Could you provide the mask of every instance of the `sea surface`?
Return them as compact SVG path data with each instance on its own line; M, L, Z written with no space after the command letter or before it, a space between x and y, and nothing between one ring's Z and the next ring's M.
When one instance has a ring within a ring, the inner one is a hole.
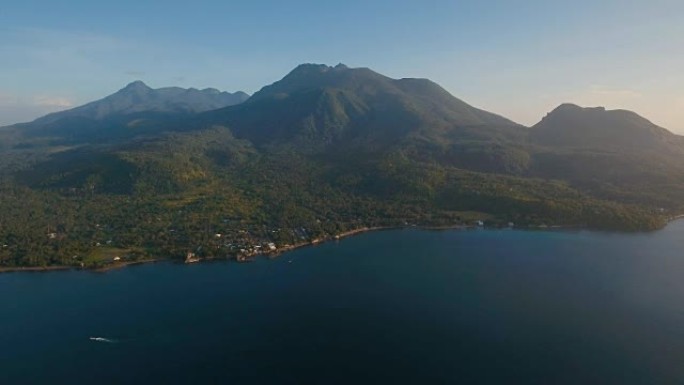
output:
M105 273L81 271L0 274L0 384L538 384L684 384L684 221L677 221L661 231L644 234L623 234L581 231L533 231L499 230L445 231L399 230L367 233L338 242L296 250L273 260L263 258L251 263L218 262L189 265L161 263L130 267Z

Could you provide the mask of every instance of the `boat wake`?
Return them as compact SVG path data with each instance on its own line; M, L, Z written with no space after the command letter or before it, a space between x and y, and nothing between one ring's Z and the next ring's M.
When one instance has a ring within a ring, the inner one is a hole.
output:
M92 341L104 343L111 343L109 344L117 343L117 341L115 340L102 337L90 337L89 339Z

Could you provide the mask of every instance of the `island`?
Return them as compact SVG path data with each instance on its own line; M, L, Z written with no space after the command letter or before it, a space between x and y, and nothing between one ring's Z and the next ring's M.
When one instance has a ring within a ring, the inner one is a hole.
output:
M252 95L151 88L138 81L103 99L26 123L0 128L0 271L21 269L108 268L162 259L191 263L214 259L228 259L244 262L261 255L272 256L305 245L316 244L379 228L545 228L566 227L624 231L652 231L684 211L684 139L632 112L562 104L533 127L525 127L499 115L472 107L427 79L392 79L365 68L303 64L281 79Z

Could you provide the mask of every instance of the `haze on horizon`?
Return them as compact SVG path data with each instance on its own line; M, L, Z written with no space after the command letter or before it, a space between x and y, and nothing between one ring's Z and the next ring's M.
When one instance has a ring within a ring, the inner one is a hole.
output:
M677 0L636 1L629 4L619 0L579 0L572 2L527 0L516 2L493 0L488 2L435 0L428 2L402 0L367 2L355 0L341 2L257 0L238 4L220 1L133 1L105 2L71 1L57 2L29 0L4 5L0 18L0 126L30 120L50 112L67 109L105 96L140 78L152 87L177 86L252 92L277 80L303 61L366 67L389 76L430 78L464 101L527 125L535 124L548 112L563 102L632 110L675 132L684 134L684 22L684 3Z

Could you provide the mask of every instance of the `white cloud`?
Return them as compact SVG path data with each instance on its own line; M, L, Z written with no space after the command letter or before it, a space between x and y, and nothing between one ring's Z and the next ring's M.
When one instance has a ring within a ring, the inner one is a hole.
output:
M17 97L8 93L4 93L0 92L0 106L9 106L14 105L17 103L18 99Z
M29 121L49 113L67 109L73 107L75 103L70 98L56 95L35 95L31 96L15 95L4 91L0 91L0 126Z
M34 103L39 106L51 108L55 108L60 109L73 107L74 103L67 98L63 97L38 96L34 98Z

